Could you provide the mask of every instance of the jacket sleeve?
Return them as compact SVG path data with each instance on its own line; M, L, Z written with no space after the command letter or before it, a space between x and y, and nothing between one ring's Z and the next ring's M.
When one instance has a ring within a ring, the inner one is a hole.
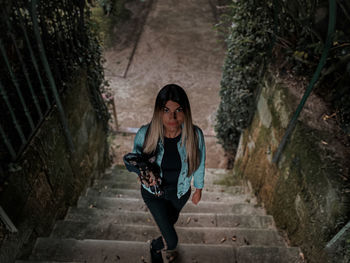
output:
M136 156L132 154L134 153L128 153L130 154L126 154L123 158L124 163L126 167L129 172L134 172L138 174L139 175L140 175L140 171L137 166L130 164L129 159L130 158L134 157Z
M132 153L138 154L142 154L142 150L145 136L145 134L147 130L147 126L141 126L141 127L136 134L134 140L134 144L133 148ZM128 154L123 157L123 159L124 163L128 171L138 173L136 174L140 174L140 171L135 166L130 164L127 157L128 157Z
M198 144L200 155L200 162L199 166L193 175L194 179L194 180L193 184L195 188L200 189L202 189L204 186L205 165L206 153L206 151L204 137L202 130L200 128L196 127L198 138Z
M141 154L144 142L145 136L147 129L147 125L145 125L141 127L136 134L134 140L134 144L132 152L133 153Z

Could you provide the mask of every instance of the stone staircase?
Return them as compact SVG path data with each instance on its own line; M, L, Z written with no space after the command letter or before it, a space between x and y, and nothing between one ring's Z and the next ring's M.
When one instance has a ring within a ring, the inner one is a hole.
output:
M140 195L140 185L135 174L131 174L123 168L114 167L106 173L103 179L95 181L92 187L88 188L85 194L81 196L76 207L70 207L65 219L57 222L50 236L38 239L28 261L15 261L19 263L87 262L91 263L118 262L150 262L149 255L149 241L160 234ZM286 263L301 262L299 249L294 247L288 247L275 228L273 218L265 213L263 209L257 206L255 198L244 192L243 187L233 186L223 186L214 183L225 177L225 170L207 169L204 188L201 202L196 207L190 200L182 211L176 226L179 238L179 244L178 249L180 256L177 262L192 263L212 262L253 263Z

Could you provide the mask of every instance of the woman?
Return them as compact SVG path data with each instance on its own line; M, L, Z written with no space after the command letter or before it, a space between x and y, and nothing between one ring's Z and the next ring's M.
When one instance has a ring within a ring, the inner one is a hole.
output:
M177 254L175 250L178 242L178 238L174 226L179 216L181 210L188 200L191 194L191 180L194 178L193 184L195 188L194 194L192 196L192 202L197 205L200 200L204 184L205 148L204 137L201 129L193 125L190 106L188 98L185 92L180 86L173 84L169 84L162 88L159 92L156 99L153 117L150 124L141 127L137 133L134 142L133 153L152 155L156 155L156 162L161 169L162 185L164 191L164 195L158 196L154 195L151 190L144 185L141 188L141 193L144 201L154 218L160 230L162 236L156 239L152 240L150 249L151 253L152 262L163 262L161 251L164 250L168 261L171 262L175 259Z

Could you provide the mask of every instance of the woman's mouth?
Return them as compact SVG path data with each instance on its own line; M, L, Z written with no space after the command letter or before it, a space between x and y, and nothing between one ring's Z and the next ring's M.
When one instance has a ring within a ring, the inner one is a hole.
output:
M174 123L168 123L169 126L177 126L179 124L176 122L172 122Z

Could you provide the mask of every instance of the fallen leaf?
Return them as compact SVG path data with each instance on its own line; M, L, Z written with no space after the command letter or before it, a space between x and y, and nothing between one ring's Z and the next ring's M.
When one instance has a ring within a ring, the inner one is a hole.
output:
M236 236L232 236L231 240L232 238L232 241L236 241L237 240Z
M194 218L194 222L198 222L198 218Z
M238 221L235 225L235 227L239 226L240 224Z
M325 121L336 116L336 113L334 113L330 115L324 114L323 119Z
M227 238L225 237L223 237L220 242L221 243L225 242Z
M188 217L186 223L187 224L189 224L191 220L191 217Z

